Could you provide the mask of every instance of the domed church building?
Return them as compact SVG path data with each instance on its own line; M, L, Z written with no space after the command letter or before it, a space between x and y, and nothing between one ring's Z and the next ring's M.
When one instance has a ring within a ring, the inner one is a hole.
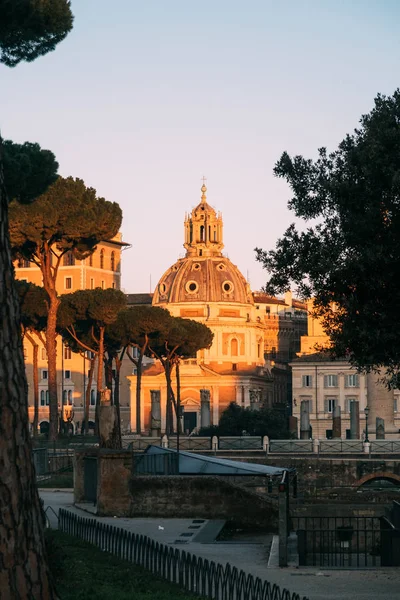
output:
M165 308L174 316L193 319L206 324L214 333L212 348L199 351L196 358L182 361L180 372L181 376L181 404L183 408L183 431L188 433L201 427L218 423L221 413L233 401L244 407L258 408L261 403L272 404L272 376L264 361L264 340L266 325L256 305L249 285L239 270L223 253L223 222L221 214L208 204L206 196L207 188L203 184L200 203L184 219L184 245L187 254L171 266L160 279L153 295L153 305ZM153 434L165 431L166 383L162 366L156 362L145 369L142 380L141 422L145 431L153 430ZM134 431L136 427L135 375L129 377L131 386L131 426ZM152 422L152 397L154 402L161 402L161 423Z

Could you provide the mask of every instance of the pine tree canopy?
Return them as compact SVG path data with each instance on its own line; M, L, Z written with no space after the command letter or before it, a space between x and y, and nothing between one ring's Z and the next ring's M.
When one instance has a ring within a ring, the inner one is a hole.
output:
M59 177L45 192L30 204L22 204L12 200L9 207L10 235L12 248L14 257L23 257L29 260L42 261L44 256L50 251L54 253L54 257L69 251L73 252L77 259L82 259L89 255L99 242L111 239L119 230L122 220L122 212L118 204L107 201L103 198L98 198L95 189L86 187L82 180L70 177L66 178Z
M73 17L69 0L0 0L0 62L10 67L14 67L21 61L31 62L40 56L54 50L58 43L64 39L73 27Z

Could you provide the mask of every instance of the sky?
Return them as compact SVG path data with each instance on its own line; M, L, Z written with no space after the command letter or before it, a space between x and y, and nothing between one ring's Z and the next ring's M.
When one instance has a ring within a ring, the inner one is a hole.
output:
M163 273L183 254L183 223L185 215L200 201L201 177L207 177L208 202L223 213L225 253L249 280L253 291L262 288L268 275L255 260L254 248L272 249L294 218L287 208L290 192L287 183L274 177L273 168L283 151L313 158L322 145L333 151L339 142L356 127L361 115L370 111L377 93L391 95L400 84L400 38L398 31L400 4L397 0L207 0L114 0L71 0L75 19L74 29L55 51L33 62L10 69L0 64L0 125L3 137L17 142L34 141L56 153L61 175L80 177L102 197L119 203L123 211L122 234L131 247L122 253L122 288L128 293L152 291Z

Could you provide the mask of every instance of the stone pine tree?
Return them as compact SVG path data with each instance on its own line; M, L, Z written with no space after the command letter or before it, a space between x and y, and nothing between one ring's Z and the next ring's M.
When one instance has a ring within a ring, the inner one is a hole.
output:
M36 186L32 179L30 187L32 195L19 195L17 189L7 194L2 164L3 152L0 146L0 376L0 589L1 597L17 600L53 600L56 596L50 579L44 542L41 509L35 479L27 409L27 388L20 331L19 302L15 289L8 228L8 197L18 197L28 202L44 191L50 182L42 182L43 186ZM72 16L68 2L61 0L39 3L35 0L15 1L0 0L0 60L3 64L14 65L23 60L31 60L53 49L72 27ZM63 19L59 18L61 9L65 10Z
M291 157L285 152L275 166L275 174L288 182L293 195L288 207L308 226L300 228L292 224L271 252L256 249L258 259L271 275L267 288L269 292L280 292L296 284L303 296L315 298L315 314L321 318L332 343L332 352L337 356L346 356L352 363L365 370L382 367L392 374L400 369L400 285L399 281L400 245L400 89L390 97L377 95L374 108L369 114L362 116L358 129L344 139L333 153L328 153L325 148L319 149L319 157L315 161L298 156Z
M84 259L92 253L100 241L110 239L118 232L122 218L122 213L118 204L107 201L103 198L98 198L94 189L86 187L83 181L79 179L59 177L52 186L34 202L28 205L13 201L10 205L10 233L13 256L30 261L40 268L44 287L49 297L48 315L46 331L46 345L48 365L48 383L50 410L50 439L56 439L58 428L57 366L57 314L60 303L60 298L57 291L57 280L59 269L65 255L69 253L75 259Z
M130 360L135 364L136 370L136 433L141 434L141 382L143 366L143 360L149 349L151 342L159 337L168 330L171 319L170 313L166 310L158 307L148 306L144 305L130 308L120 312L116 321L109 329L108 335L112 338L120 341L122 349L125 349ZM137 349L135 353L131 352L133 348Z
M38 435L39 390L38 363L39 341L45 347L44 331L45 333L47 322L47 311L48 299L46 291L41 287L35 285L29 282L16 280L15 283L20 302L21 326L22 336L31 343L33 354L33 385L34 407L34 414L32 426L34 436Z
M182 358L196 357L197 352L202 349L208 348L212 345L213 334L207 326L193 320L176 317L171 317L169 328L161 333L155 340L150 342L149 349L150 353L160 361L164 369L166 379L167 387L166 424L166 431L167 435L173 433L173 411L178 417L178 402L180 399L180 386L179 365ZM172 379L173 369L178 365L177 380L177 396L175 395L172 384Z
M62 306L60 312L59 325L64 339L68 345L71 340L85 351L93 353L97 356L97 375L96 422L98 419L98 408L100 401L100 394L103 387L103 378L106 347L106 328L115 322L119 312L126 307L126 296L120 291L112 288L106 289L97 288L92 290L79 290L70 294L66 294L61 297Z

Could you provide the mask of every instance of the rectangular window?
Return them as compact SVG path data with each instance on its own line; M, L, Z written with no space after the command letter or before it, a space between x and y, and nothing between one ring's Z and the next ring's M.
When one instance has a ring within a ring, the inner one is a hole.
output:
M48 378L48 371L43 369L42 372L42 378L43 380L47 380Z
M94 287L94 280L92 277L90 280L90 289L94 289L95 285Z
M358 388L359 386L359 375L357 374L350 374L345 376L345 387L353 387Z
M67 360L71 359L72 355L72 352L70 347L66 346L64 346L64 359Z
M327 388L334 388L338 387L338 376L336 375L331 374L329 375L325 375L324 378L324 387Z
M112 289L116 289L116 283L114 282L112 282Z
M101 288L104 289L105 289L105 282L103 279L101 282Z
M312 387L312 376L310 375L303 375L302 378L302 387Z
M47 360L47 353L45 348L41 348L41 359L43 360Z
M71 371L69 370L65 370L65 379L70 379L71 377Z
M233 371L237 371L237 364L233 363L232 365L232 369Z
M69 290L72 289L72 278L70 277L66 277L65 280L65 289Z
M397 413L398 411L398 399L396 396L394 399L394 412Z
M47 389L46 391L46 406L50 405L49 404L49 393Z
M332 413L334 412L334 408L337 402L337 398L325 398L325 413Z

